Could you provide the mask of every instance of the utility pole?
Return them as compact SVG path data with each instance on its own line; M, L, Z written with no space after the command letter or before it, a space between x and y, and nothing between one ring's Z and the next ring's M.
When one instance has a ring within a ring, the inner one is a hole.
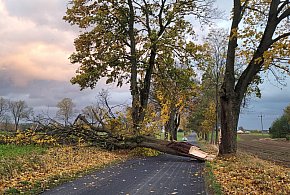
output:
M261 124L262 130L262 134L263 132L263 116L261 112L261 115L257 116L260 117Z

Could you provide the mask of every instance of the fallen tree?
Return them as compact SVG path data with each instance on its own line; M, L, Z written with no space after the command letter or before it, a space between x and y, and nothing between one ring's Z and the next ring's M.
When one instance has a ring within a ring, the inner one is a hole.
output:
M203 161L208 160L212 160L214 156L202 151L200 148L192 144L185 142L180 142L163 140L157 139L152 136L139 135L135 136L124 136L118 133L114 133L109 129L102 126L97 127L88 122L84 116L80 114L76 119L74 123L68 126L63 125L55 121L44 125L39 122L38 128L36 131L40 132L44 132L48 135L55 137L58 143L63 144L76 144L80 142L90 143L92 145L98 146L107 149L111 150L118 149L133 149L137 147L142 147L154 149L164 153L175 155L188 157Z

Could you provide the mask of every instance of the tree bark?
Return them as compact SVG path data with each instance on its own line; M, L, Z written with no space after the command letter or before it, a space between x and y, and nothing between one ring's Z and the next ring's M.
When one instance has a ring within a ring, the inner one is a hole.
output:
M213 156L200 150L200 148L196 146L186 142L180 142L161 140L146 136L140 136L135 139L134 137L133 139L133 143L131 138L130 143L127 143L127 147L135 148L136 147L144 147L153 149L169 154L188 157L203 161L208 160L212 160Z
M130 88L132 99L132 114L133 126L134 134L139 134L140 124L140 120L141 120L139 115L140 109L140 92L138 87L137 76L137 61L136 42L134 32L135 11L134 9L132 0L128 0L129 10L129 20L128 31L130 42L130 55L131 71L130 84Z
M240 110L240 104L241 104L235 97L231 97L225 98L227 97L222 97L221 100L221 130L222 128L221 135L221 143L219 149L220 154L225 154L236 153L237 147L237 128Z
M172 134L171 136L173 137L173 140L177 141L177 134L180 123L180 113L179 115L178 111L175 112L174 125L174 129L173 127L171 135Z
M174 129L174 124L175 114L174 110L171 109L169 114L169 118L165 125L165 132L169 132L170 136L170 140L173 141L174 139L173 131Z
M237 41L237 36L238 26L241 20L243 9L240 0L234 0L233 17L229 39L228 46L225 70L225 75L221 90L220 98L221 108L221 143L219 147L219 154L224 154L235 153L237 149L236 136L237 121L239 116L239 111L236 110L237 106L241 105L234 105L237 103L236 98L237 98L234 90L235 88L235 70L234 72L235 64L235 57L236 47L238 46Z

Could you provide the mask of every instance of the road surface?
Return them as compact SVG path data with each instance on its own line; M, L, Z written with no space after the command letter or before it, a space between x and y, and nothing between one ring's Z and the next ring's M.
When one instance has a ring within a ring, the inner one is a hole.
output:
M202 174L202 170L205 164L186 157L181 157L165 154L155 157L151 157L134 159L109 167L73 181L64 184L58 187L43 193L43 195L150 195L159 195L172 194L189 195L206 194L204 180ZM193 141L196 135L192 135L188 137L189 143Z

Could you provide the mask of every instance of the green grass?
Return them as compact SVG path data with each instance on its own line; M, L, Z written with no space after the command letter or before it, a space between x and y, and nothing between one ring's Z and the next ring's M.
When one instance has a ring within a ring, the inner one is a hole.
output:
M182 141L182 139L185 135L184 136L184 132L177 132L177 141ZM157 138L160 139L164 140L164 133L161 133L160 137L158 134Z
M254 135L264 137L270 137L270 134L264 133L259 133L253 132L255 133L250 133L250 135Z
M12 135L14 133L12 132L11 132L0 130L0 135Z
M222 192L222 188L221 186L217 181L214 174L213 174L211 162L206 162L205 173L205 179L207 186L207 190L209 194L217 195L221 195L223 194Z
M47 149L44 147L37 146L31 145L0 145L0 159L9 157L13 157L25 155L33 153L42 153Z
M184 132L177 132L177 141L182 141L182 139L184 136Z

